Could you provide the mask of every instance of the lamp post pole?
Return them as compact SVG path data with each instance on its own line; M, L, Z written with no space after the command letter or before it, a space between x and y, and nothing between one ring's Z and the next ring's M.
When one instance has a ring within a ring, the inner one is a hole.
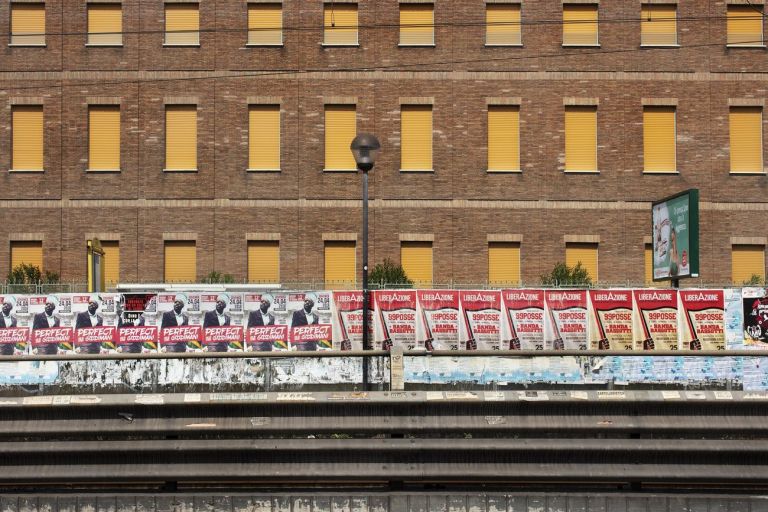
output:
M362 294L363 303L362 338L363 351L371 348L369 337L369 301L368 278L368 173L373 169L380 146L378 139L374 135L362 133L355 137L350 147L356 162L357 168L363 173L362 182ZM363 358L363 387L368 390L368 358Z

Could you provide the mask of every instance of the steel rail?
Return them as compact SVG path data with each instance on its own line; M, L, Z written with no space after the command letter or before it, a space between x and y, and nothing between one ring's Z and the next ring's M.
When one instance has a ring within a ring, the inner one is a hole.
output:
M0 355L0 362L49 361L130 360L202 359L249 359L272 358L334 358L389 357L392 353L388 351L378 350L364 350L336 351L328 350L311 352L289 351L246 352L208 352L128 354L124 353L94 354L64 354L50 355L28 354L14 356ZM712 350L690 351L662 350L651 351L589 350L548 350L536 351L528 350L512 351L478 350L471 351L463 350L453 351L443 350L433 351L412 351L402 353L406 357L480 357L495 356L515 358L546 357L668 357L672 356L683 357L768 357L768 350Z

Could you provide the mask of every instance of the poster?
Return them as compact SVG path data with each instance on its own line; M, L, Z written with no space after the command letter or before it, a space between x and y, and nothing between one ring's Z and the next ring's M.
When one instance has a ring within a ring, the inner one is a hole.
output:
M34 354L51 355L62 353L70 353L74 352L74 347L71 324L72 326L71 300L70 296L52 294L45 296L29 296L29 310L32 317L32 327L31 346Z
M417 327L416 332L418 343L423 344L426 350L459 350L459 292L455 290L417 290Z
M698 223L698 190L692 189L687 191L654 203L652 207L652 239L653 261L653 280L662 280L670 278L691 277L698 277L699 256Z
M742 288L743 322L743 327L744 345L748 348L768 348L768 288L756 287Z
M484 290L480 291L459 291L460 307L460 347L467 350L500 350L501 344L501 292L493 290Z
M242 294L218 293L200 293L200 307L203 312L202 351L213 352L241 351L244 349L242 324L243 320L242 307Z
M29 335L30 331L28 327L7 327L5 328L0 328L0 355L20 355L26 352L29 341Z
M304 351L329 350L333 348L332 316L331 307L331 292L292 292L288 294L286 305L287 314L286 319L290 317L289 340L291 350Z
M363 291L333 291L332 296L332 308L334 349L343 351L363 349ZM369 341L373 340L373 309L372 293L369 292L368 327L368 337Z
M246 350L254 351L289 350L288 340L287 309L288 294L282 294L265 293L244 293L243 298L243 313L245 325Z
M73 329L70 327L50 327L48 328L42 328L34 329L32 333L32 350L34 354L47 355L51 355L73 353L74 349L73 338Z
M545 325L545 344L555 350L587 350L587 331L588 327L587 316L587 290L546 290L545 295L546 318Z
M725 317L724 312L725 306L723 290L679 290L681 310L680 319L681 348L685 350L725 350L726 346L725 329Z
M502 320L502 349L517 350L544 350L544 290L513 289L515 290L502 290L503 311Z
M270 324L266 325L251 326L246 328L246 351L289 351L288 330L288 326L283 324L279 325Z
M424 348L423 344L416 341L416 290L379 290L373 292L375 314L374 321L374 334L373 350L390 350L393 346L400 347L405 351L419 350Z
M98 354L104 351L112 351L116 349L114 327L109 328L109 322L105 322L105 318L102 310L103 300L100 294L75 294L70 296L74 321L73 325L75 336L75 351L79 353L92 354ZM109 318L114 326L114 308Z
M160 349L162 352L177 353L192 351L202 351L201 321L200 306L200 294L173 293L160 293L158 297L157 307L159 318Z
M590 324L590 350L633 350L633 303L631 290L589 290L590 304L589 312Z
M678 295L676 290L634 290L633 295L635 303L634 339L635 345L635 350L678 350Z
M157 352L159 347L158 340L158 328L154 326L140 325L142 326L126 325L118 328L117 332L116 347L116 351L122 353L144 353Z

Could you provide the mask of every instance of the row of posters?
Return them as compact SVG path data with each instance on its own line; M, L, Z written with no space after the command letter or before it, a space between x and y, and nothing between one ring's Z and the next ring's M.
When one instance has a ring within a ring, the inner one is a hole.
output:
M619 350L725 350L724 290L609 289L605 290L558 290L512 289L508 290L380 290L369 293L369 321L371 348L389 350L395 345L406 350ZM142 352L318 350L361 350L363 338L363 296L361 291L317 292L240 293L150 293L138 312L131 305L131 297L115 294L65 294L42 296L10 295L0 296L0 354ZM763 288L743 288L744 345L768 347L768 296Z

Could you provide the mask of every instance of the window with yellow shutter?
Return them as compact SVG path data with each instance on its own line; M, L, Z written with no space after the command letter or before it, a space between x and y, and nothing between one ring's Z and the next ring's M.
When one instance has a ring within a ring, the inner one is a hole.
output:
M487 168L489 172L499 172L520 171L519 124L519 106L504 106L490 105L488 109L488 164Z
M431 286L433 281L433 251L432 242L426 241L403 241L401 244L401 264L407 277L414 282L414 286L418 288L426 288Z
M568 106L565 110L565 172L597 172L597 108L593 106Z
M197 171L197 105L166 105L166 158L165 171Z
M641 46L672 46L677 45L677 6L673 4L668 5L660 4L643 4L641 7Z
M761 282L765 282L765 246L761 245L732 245L732 283L735 285L742 285L751 281L753 276L757 276Z
M42 241L11 241L10 246L10 262L11 270L23 264L36 266L43 272L43 254Z
M120 271L120 260L119 241L101 241L101 246L104 253L104 277L105 285L109 287L113 287L119 283Z
M268 283L272 284L280 282L279 263L279 241L248 241L248 252L247 256L248 278L248 283Z
M333 170L356 171L356 163L349 146L356 135L356 105L325 105L325 171Z
M727 46L763 46L763 31L764 15L762 5L758 5L755 2L751 5L727 5Z
M348 4L331 2L324 4L324 45L358 45L358 8L357 4L349 3Z
M325 287L328 289L333 289L354 288L356 284L356 243L353 241L326 241L324 247Z
M646 106L643 111L644 157L644 172L667 173L676 173L676 108L671 106Z
M12 107L12 171L44 171L44 113L43 106L16 105Z
M595 46L599 45L598 36L598 4L563 4L563 46Z
M281 167L281 134L280 105L250 105L249 110L249 156L248 171L279 171Z
M97 46L118 46L122 45L122 5L118 3L113 4L103 3L96 3L87 5L88 25L88 35L87 44Z
M42 2L38 3L10 3L11 11L11 37L10 44L21 46L44 46L46 43L45 33L46 29L45 14L45 4Z
M432 157L432 140L433 136L432 105L401 105L401 171L429 171L433 170Z
M165 45L172 46L199 46L199 3L167 3L165 6Z
M764 173L763 162L763 132L762 128L763 118L763 107L731 107L729 114L730 160L730 173Z
M598 243L566 243L566 266L573 267L580 263L582 267L586 269L591 280L595 283L598 281Z
M281 46L283 43L283 38L282 21L283 11L281 3L248 3L248 45L259 46Z
M488 3L486 6L486 45L491 46L522 45L521 34L521 8L520 4L492 4Z
M434 4L412 4L400 3L400 46L434 46L435 42L434 37Z
M520 242L491 242L488 247L488 281L491 286L510 285L516 286L520 284Z
M196 241L165 241L164 250L164 282L169 283L192 283L197 282L196 265Z
M91 105L88 110L89 118L88 132L89 136L89 157L88 170L95 171L120 171L120 146L121 142L120 123L120 105Z

